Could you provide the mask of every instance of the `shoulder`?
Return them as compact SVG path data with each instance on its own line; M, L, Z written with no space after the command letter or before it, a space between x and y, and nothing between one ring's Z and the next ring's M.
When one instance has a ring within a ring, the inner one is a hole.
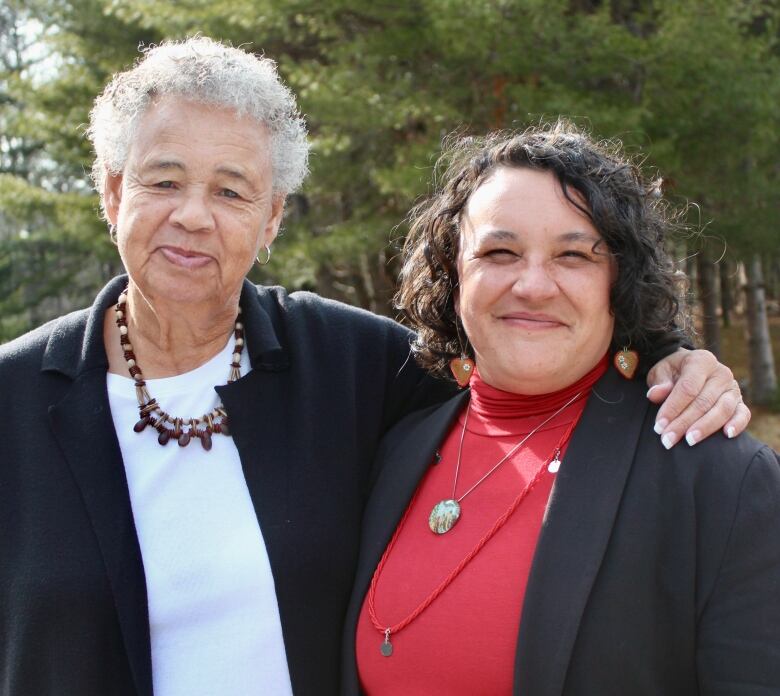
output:
M468 400L468 391L461 391L444 400L408 413L387 431L382 440L382 452L395 450L401 443L414 443L422 439L432 439L438 441L442 439L466 404Z
M346 339L368 341L381 339L404 342L407 346L411 336L410 331L388 317L380 316L363 309L322 297L314 293L303 291L288 293L284 288L277 286L254 286L259 302L275 324L282 323L287 333L304 332L308 335L326 340L342 341Z
M89 310L81 309L54 319L35 329L7 343L0 346L0 372L10 377L18 373L20 369L33 368L37 371L41 369L43 357L50 345L57 351L65 351L70 349L75 345L79 345L88 318Z

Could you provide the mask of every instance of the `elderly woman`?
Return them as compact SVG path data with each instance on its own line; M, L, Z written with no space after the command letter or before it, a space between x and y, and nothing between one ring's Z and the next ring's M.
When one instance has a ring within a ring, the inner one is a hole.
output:
M470 374L470 391L402 420L382 441L376 480L364 520L361 555L345 633L345 694L435 694L614 695L780 694L780 463L774 451L744 435L732 441L715 437L698 447L667 451L652 433L657 414L632 376L637 363L673 338L677 300L662 241L668 221L651 185L615 149L599 145L569 126L557 126L457 143L441 188L417 209L407 242L399 303L419 333L414 347L421 364L441 374L451 367L458 377Z
M139 696L334 693L338 686L339 640L355 566L369 467L381 434L410 410L434 403L446 394L408 360L410 333L393 322L307 294L253 286L244 279L257 256L266 263L282 219L285 197L299 185L306 171L307 146L303 121L270 61L201 37L151 49L132 70L116 75L94 105L89 132L96 151L94 178L127 275L110 281L89 308L58 319L0 349L3 421L0 444L0 691L15 695ZM702 400L717 404L707 416L677 388L665 433L746 426L746 411L735 407L730 372L700 356L691 363L685 383L702 386ZM658 371L668 376L681 366L679 354Z

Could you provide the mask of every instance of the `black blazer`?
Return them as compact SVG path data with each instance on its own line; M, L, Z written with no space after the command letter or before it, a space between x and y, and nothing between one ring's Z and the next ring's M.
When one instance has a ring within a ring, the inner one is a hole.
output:
M111 417L106 388L107 363L102 334L104 312L116 299L127 280L119 277L102 290L91 309L70 314L0 348L0 693L6 696L152 696L152 684L146 587L122 460ZM245 282L241 302L253 371L232 385L217 388L225 406L271 562L293 688L296 695L337 693L340 637L355 566L369 468L381 433L412 408L444 397L441 388L425 379L409 358L409 333L394 322L302 292L288 296L281 288L259 288Z
M643 385L625 381L612 369L596 385L572 439L550 496L527 587L516 651L513 693L525 696L690 696L700 694L767 696L780 694L780 463L775 452L746 436L730 441L716 435L690 449L685 443L666 452L653 431L655 408L645 399ZM355 657L355 633L358 616L374 570L413 492L468 396L463 395L404 419L384 438L377 457L377 478L365 514L356 585L350 602L344 636L344 694L359 694Z

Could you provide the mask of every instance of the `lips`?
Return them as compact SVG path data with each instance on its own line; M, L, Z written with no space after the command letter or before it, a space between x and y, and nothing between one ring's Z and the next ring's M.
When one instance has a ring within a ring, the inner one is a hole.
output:
M193 251L171 246L162 246L159 250L165 258L172 264L187 269L195 269L203 267L207 265L213 260L211 256Z
M521 312L511 312L500 316L500 319L516 327L531 330L540 330L562 328L566 326L564 322L554 316L541 313Z

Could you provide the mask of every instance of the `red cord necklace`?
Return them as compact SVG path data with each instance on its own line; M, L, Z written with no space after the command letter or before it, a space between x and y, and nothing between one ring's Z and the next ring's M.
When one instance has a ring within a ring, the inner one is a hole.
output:
M498 519L491 528L477 543L471 550L426 598L405 618L393 625L387 625L380 622L376 613L375 600L378 583L382 572L419 493L419 488L412 499L396 529L373 575L367 597L368 614L373 626L384 636L380 648L381 654L388 658L393 652L390 636L403 630L424 612L445 590L489 541L506 523L522 502L542 478L546 469L553 473L557 471L560 464L559 456L569 439L581 415L581 412L570 424L554 449L552 459L546 458L534 476L526 485L509 507Z

